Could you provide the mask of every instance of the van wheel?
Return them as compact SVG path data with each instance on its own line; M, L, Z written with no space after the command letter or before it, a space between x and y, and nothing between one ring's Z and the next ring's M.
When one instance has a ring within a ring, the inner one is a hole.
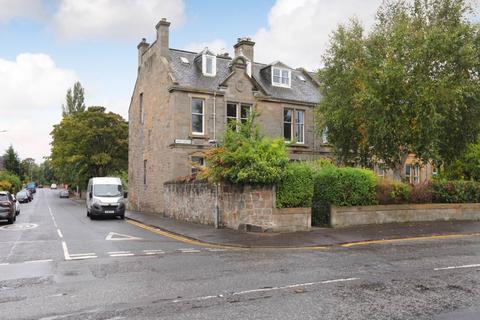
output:
M15 221L15 217L10 217L12 218L8 218L7 223L9 224L13 224Z
M87 209L87 217L90 217L90 213Z

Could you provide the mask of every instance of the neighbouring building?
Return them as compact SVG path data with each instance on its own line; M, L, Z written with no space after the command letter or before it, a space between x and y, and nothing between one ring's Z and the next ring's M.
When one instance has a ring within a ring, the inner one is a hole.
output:
M257 120L261 125L263 132L270 137L284 137L292 160L313 160L325 156L332 156L326 137L315 125L314 109L320 101L319 84L316 74L301 68L294 69L279 61L264 64L255 61L254 52L255 43L248 38L239 38L234 47L234 57L224 54L217 55L207 48L198 53L169 48L169 22L163 19L156 26L156 40L150 45L144 38L138 45L138 73L129 109L129 202L133 210L153 212L163 212L163 191L165 182L191 173L193 163L205 164L204 152L220 139L227 123L246 119L253 109L259 113Z

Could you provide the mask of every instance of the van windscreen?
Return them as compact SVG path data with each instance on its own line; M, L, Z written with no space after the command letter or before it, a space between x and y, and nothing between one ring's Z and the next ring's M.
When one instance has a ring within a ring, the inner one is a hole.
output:
M101 197L116 197L123 196L122 191L122 185L104 184L93 185L93 190L94 196Z

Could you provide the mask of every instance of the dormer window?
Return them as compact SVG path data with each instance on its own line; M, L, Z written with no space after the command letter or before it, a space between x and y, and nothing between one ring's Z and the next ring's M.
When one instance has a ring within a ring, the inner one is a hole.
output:
M287 69L284 68L272 67L272 85L277 86L290 88L291 71Z
M203 75L208 76L214 77L216 74L216 57L212 55L204 54L203 53L202 60L202 71Z

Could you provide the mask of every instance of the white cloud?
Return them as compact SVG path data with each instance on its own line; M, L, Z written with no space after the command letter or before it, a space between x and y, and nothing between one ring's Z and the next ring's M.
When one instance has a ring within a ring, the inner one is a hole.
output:
M293 67L301 66L311 70L316 69L321 66L321 56L326 50L331 33L336 29L339 24L347 23L351 17L357 17L365 26L369 26L373 23L375 14L382 1L378 0L344 0L340 1L322 0L278 0L270 10L268 20L268 27L260 29L253 37L256 42L255 49L255 60L266 63L279 60Z
M233 49L229 47L225 41L221 39L216 39L210 42L194 42L187 45L184 49L188 51L198 52L202 51L205 47L208 47L213 53L218 54L219 54L227 52L232 55Z
M62 39L98 39L133 40L154 32L154 27L159 20L164 17L171 21L173 27L182 23L184 19L185 11L183 0L84 0L80 1L76 0L60 0L58 10L55 15L53 25L55 30Z
M43 17L45 13L43 7L42 0L0 0L0 23L7 23L11 20L15 18L39 18Z
M41 162L42 157L50 154L50 133L52 129L52 125L59 122L61 118L61 106L65 99L66 92L78 78L74 71L64 69L57 67L51 57L45 54L21 53L14 62L0 58L0 108L0 130L8 130L4 133L0 133L0 154L11 144L17 150L22 158L31 157Z

